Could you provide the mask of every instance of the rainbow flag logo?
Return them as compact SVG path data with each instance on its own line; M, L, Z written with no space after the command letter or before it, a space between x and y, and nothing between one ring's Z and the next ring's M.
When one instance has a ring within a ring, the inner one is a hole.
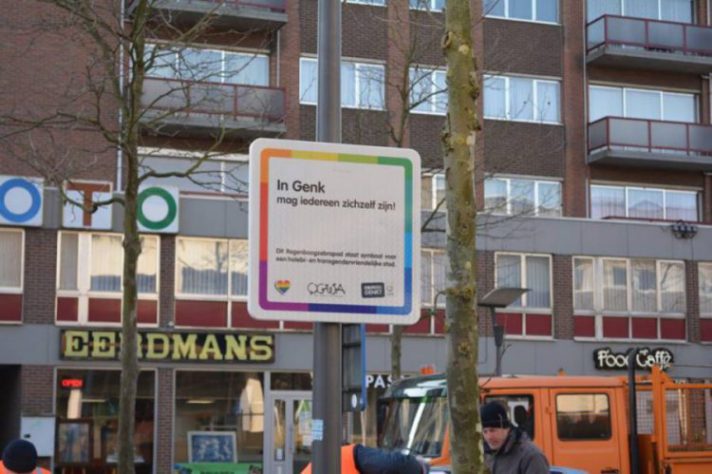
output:
M291 285L290 281L288 280L276 280L274 284L275 289L281 294L283 295L290 289Z

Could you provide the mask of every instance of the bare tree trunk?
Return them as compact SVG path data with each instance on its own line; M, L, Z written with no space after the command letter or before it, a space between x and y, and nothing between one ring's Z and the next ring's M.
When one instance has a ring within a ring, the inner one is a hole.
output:
M476 312L476 268L475 229L476 205L473 187L475 130L477 126L476 105L478 91L471 35L471 16L469 0L446 0L446 31L443 40L443 49L447 60L448 112L446 128L443 137L448 225L448 241L447 248L451 266L450 285L446 294L446 309L448 344L448 359L447 378L451 428L452 469L455 474L470 474L484 472L479 411L479 392L477 370L478 338L478 320Z

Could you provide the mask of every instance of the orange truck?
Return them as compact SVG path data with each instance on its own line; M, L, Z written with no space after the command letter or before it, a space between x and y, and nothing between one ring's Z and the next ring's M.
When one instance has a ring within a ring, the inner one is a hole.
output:
M497 400L507 407L513 423L526 432L545 454L552 465L598 474L630 473L651 474L712 474L712 384L677 383L655 366L650 375L636 378L635 389L631 395L627 378L615 376L515 376L480 379L481 402ZM450 462L449 421L446 380L444 374L404 379L393 384L380 401L383 417L379 432L379 444L385 449L405 451L428 458L433 466L441 466L441 472L446 472ZM630 430L631 421L636 419L636 430Z

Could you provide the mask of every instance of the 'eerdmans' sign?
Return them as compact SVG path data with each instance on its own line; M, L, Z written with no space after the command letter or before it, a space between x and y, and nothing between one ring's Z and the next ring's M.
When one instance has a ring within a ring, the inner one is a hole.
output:
M160 332L140 332L138 336L138 356L140 360L174 362L239 362L268 363L274 361L274 336L270 334L244 333ZM60 358L76 360L115 360L119 357L121 336L120 331L110 330L63 330L61 334L60 349Z

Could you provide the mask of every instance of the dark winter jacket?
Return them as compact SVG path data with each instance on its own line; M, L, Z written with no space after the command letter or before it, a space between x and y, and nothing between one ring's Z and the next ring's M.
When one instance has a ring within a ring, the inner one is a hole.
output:
M492 474L549 474L549 464L546 458L539 448L531 441L525 433L516 428L512 428L505 443L498 451L492 451L485 442L485 461Z

